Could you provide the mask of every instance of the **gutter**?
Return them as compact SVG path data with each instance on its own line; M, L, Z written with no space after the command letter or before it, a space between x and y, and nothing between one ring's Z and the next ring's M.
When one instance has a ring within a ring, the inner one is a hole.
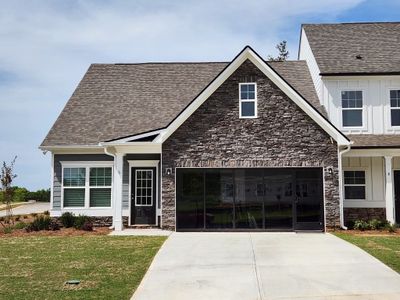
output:
M115 154L112 153L107 150L107 147L104 147L104 152L105 154L113 157L113 163L115 163L116 158ZM115 220L114 211L113 213L113 220L112 225L108 228L112 230L114 229L114 218ZM115 205L113 202L113 209ZM113 168L114 170L114 165ZM113 199L114 201L114 196ZM114 174L114 171L113 172Z
M339 191L340 211L340 227L345 230L349 229L344 225L344 209L343 184L342 159L343 155L351 150L351 144L347 145L345 149L341 150L338 147L338 163L339 177Z

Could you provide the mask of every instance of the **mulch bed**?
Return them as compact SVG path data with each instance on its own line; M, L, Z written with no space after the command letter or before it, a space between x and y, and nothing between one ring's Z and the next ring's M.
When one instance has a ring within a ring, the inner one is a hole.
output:
M400 229L396 230L398 231L392 233L387 231L388 230L367 230L363 231L357 230L343 230L329 231L332 232L336 232L348 234L352 235L365 236L399 236L400 238Z
M15 229L10 233L7 234L3 232L2 228L0 228L0 238L12 237L35 236L76 236L99 235L107 235L112 231L107 227L95 227L92 231L88 231L78 230L74 228L61 228L60 230L52 231L45 230L39 231L28 232L24 229Z

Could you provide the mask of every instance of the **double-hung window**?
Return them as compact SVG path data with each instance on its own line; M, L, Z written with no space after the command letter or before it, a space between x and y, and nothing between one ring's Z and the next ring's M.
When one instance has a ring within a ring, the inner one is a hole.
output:
M357 170L355 171L344 171L344 185L345 199L348 200L365 200L366 198L366 172L362 170Z
M239 112L240 118L257 118L257 90L256 83L240 83L239 86Z
M342 123L343 127L363 127L363 95L362 91L341 91L342 113Z
M400 126L400 90L390 90L390 112L391 122L391 126Z
M74 165L66 164L63 168L62 177L63 208L88 208L111 207L112 183L112 166L103 165L97 165L93 166L89 165Z

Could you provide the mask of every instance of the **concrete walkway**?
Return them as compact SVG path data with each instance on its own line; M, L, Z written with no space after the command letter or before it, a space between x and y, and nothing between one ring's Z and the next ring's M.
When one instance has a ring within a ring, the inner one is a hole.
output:
M34 213L42 213L47 210L50 210L50 203L48 202L35 202L33 203L28 203L17 207L12 209L13 216L14 215L24 215ZM1 212L0 210L0 217L2 217L6 215L6 210L2 210Z
M400 299L400 275L360 249L330 234L260 233L173 233L160 250L132 299L140 300L149 299L275 299L317 300L322 299L339 300Z

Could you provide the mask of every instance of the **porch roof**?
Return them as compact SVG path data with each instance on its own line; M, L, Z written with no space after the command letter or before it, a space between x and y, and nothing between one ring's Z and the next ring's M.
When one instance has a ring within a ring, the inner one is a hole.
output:
M392 134L388 135L364 134L360 134L356 135L350 134L352 135L347 135L350 140L354 142L352 148L364 149L371 148L400 148L400 135L396 135Z

